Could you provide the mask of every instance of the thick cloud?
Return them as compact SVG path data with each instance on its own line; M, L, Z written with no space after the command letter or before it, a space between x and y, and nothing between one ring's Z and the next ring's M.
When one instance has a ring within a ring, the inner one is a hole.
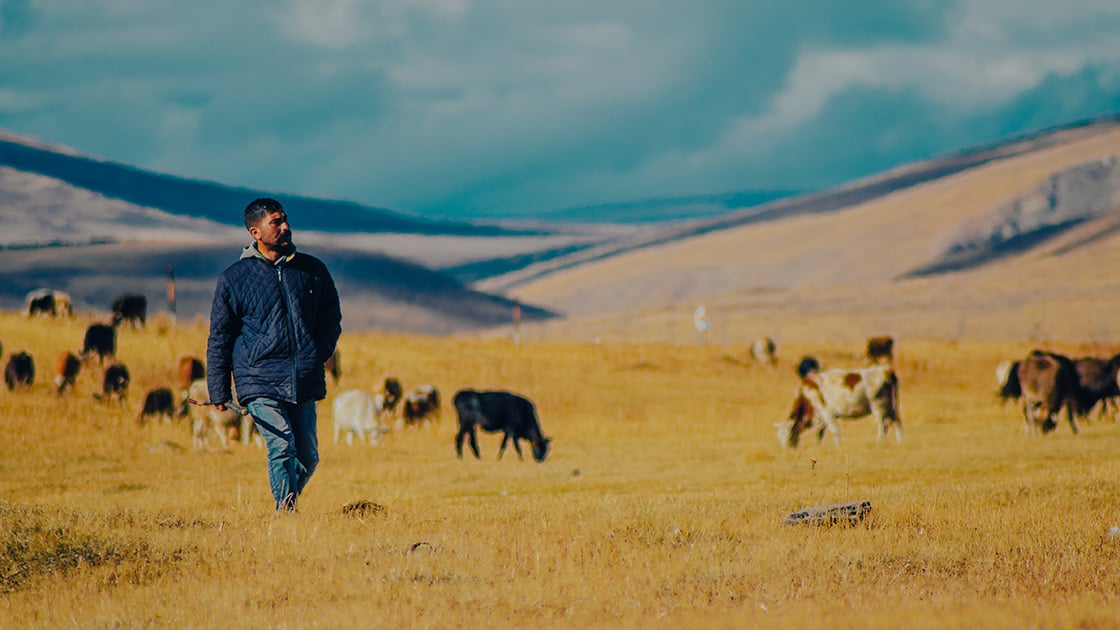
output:
M77 0L0 1L0 126L94 154L191 177L369 202L436 214L501 214L639 198L762 188L817 188L907 161L1006 134L1120 107L1120 5L1102 0L914 2L855 0L847 3L630 0L580 0L543 6L511 0L312 0L164 3L124 0L90 3Z

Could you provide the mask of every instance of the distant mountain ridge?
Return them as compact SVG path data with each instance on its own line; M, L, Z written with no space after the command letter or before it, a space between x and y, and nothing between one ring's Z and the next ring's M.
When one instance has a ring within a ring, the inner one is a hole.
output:
M376 208L349 201L322 199L226 185L157 173L125 164L78 155L66 150L51 148L4 133L0 138L0 165L53 178L107 197L119 199L140 206L159 209L175 214L206 219L229 225L237 225L237 210L244 208L248 200L264 196L275 197L286 205L297 204L301 207L302 228L333 232L383 232L472 236L496 235L533 232L510 230L497 226L453 221L438 221L409 215L383 208Z
M892 193L947 177L997 161L1011 158L1120 127L1120 112L1012 136L998 143L991 143L908 164L824 191L784 198L712 217L677 223L654 226L638 234L610 241L481 280L476 285L486 291L509 292L557 273L625 254L736 228L804 215L825 214L849 208Z

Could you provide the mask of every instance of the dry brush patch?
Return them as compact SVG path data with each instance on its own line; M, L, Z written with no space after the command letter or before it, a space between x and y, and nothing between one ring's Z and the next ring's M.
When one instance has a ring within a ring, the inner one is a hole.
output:
M262 450L252 447L194 452L185 424L137 426L135 419L143 386L170 383L177 356L202 353L203 326L164 327L122 332L120 358L132 369L135 386L125 409L96 403L88 373L70 397L57 399L42 373L29 393L0 392L0 412L6 437L0 444L1 616L31 627L136 625L245 626L549 625L592 626L901 626L1110 625L1120 601L1120 541L1107 535L1118 514L1120 424L1095 420L1074 437L1065 425L1045 438L1025 436L1016 410L995 403L992 369L1000 359L1025 355L1028 344L902 342L899 357L905 443L877 444L869 420L844 424L841 446L807 440L798 451L780 450L772 424L787 413L795 385L790 362L807 352L832 365L851 364L861 350L854 344L789 344L783 365L774 371L749 363L746 347L653 344L509 344L503 341L347 333L343 339L344 387L374 387L390 372L409 385L432 382L450 399L457 388L506 388L534 399L555 448L547 463L519 462L512 451L496 462L499 436L482 435L482 460L454 457L455 415L448 402L436 426L389 433L378 446L332 444L329 399L320 408L322 463L295 516L272 516ZM5 347L49 356L80 341L82 322L33 321L2 313L0 331ZM875 508L864 524L849 528L790 527L780 523L785 514L813 504L869 499Z

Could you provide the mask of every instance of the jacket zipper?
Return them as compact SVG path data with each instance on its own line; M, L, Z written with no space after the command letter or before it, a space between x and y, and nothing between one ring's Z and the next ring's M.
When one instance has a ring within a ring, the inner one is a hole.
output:
M292 390L291 399L292 404L298 404L298 379L297 362L298 360L295 336L291 319L290 306L283 284L283 265L276 267L278 280L279 289L284 306L284 317L287 327L291 352L292 377L291 381L292 385Z

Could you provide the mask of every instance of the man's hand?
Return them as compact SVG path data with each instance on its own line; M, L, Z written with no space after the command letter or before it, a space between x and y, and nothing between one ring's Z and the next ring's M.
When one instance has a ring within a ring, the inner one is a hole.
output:
M213 403L214 408L218 411L222 412L226 411L227 408L225 403Z

